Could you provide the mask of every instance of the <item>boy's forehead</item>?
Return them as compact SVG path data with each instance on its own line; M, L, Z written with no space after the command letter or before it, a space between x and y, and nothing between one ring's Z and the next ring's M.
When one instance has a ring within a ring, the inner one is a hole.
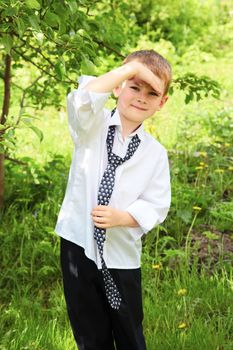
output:
M150 89L155 90L153 87L144 81L140 79L135 76L136 77L132 77L134 78L129 79L130 82L135 84L141 87L147 87L145 88L152 90ZM160 77L155 76L155 80L156 86L157 87L156 91L161 93L162 94L163 94L164 88L164 81L159 78Z

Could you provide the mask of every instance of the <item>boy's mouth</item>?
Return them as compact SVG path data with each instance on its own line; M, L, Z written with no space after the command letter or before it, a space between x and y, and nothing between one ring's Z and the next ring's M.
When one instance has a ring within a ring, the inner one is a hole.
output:
M137 109L142 111L146 111L147 109L137 106L133 105L130 105L133 107Z

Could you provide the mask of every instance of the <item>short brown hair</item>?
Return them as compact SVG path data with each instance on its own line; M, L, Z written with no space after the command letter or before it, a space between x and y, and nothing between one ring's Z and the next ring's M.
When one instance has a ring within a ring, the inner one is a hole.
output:
M124 64L129 62L133 60L137 60L144 64L145 65L157 76L164 81L165 85L165 88L164 95L166 95L169 89L171 83L172 77L172 70L170 65L166 59L154 50L140 50L134 52L130 54L125 58L123 62Z

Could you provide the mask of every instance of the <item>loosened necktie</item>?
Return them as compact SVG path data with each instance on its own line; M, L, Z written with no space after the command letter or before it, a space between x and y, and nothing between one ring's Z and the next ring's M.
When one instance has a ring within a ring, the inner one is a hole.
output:
M113 191L115 180L116 170L118 166L119 166L131 158L137 149L140 143L139 136L135 135L130 142L127 150L126 155L123 159L112 152L113 145L115 132L115 126L110 126L108 131L107 142L108 162L107 167L103 175L100 185L98 193L98 205L108 205ZM94 226L94 237L96 241L99 253L101 260L102 271L103 277L106 293L107 298L110 305L113 309L119 309L122 299L117 287L107 267L103 258L103 250L104 244L106 237L106 229L100 228Z

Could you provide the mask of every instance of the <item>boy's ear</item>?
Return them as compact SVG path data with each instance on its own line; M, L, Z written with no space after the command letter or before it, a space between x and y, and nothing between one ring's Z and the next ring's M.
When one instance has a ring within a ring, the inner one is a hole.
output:
M166 95L162 97L159 107L161 109L167 101L169 97L169 96Z
M116 98L118 98L121 92L122 87L120 86L122 85L118 86L113 89L113 93Z

